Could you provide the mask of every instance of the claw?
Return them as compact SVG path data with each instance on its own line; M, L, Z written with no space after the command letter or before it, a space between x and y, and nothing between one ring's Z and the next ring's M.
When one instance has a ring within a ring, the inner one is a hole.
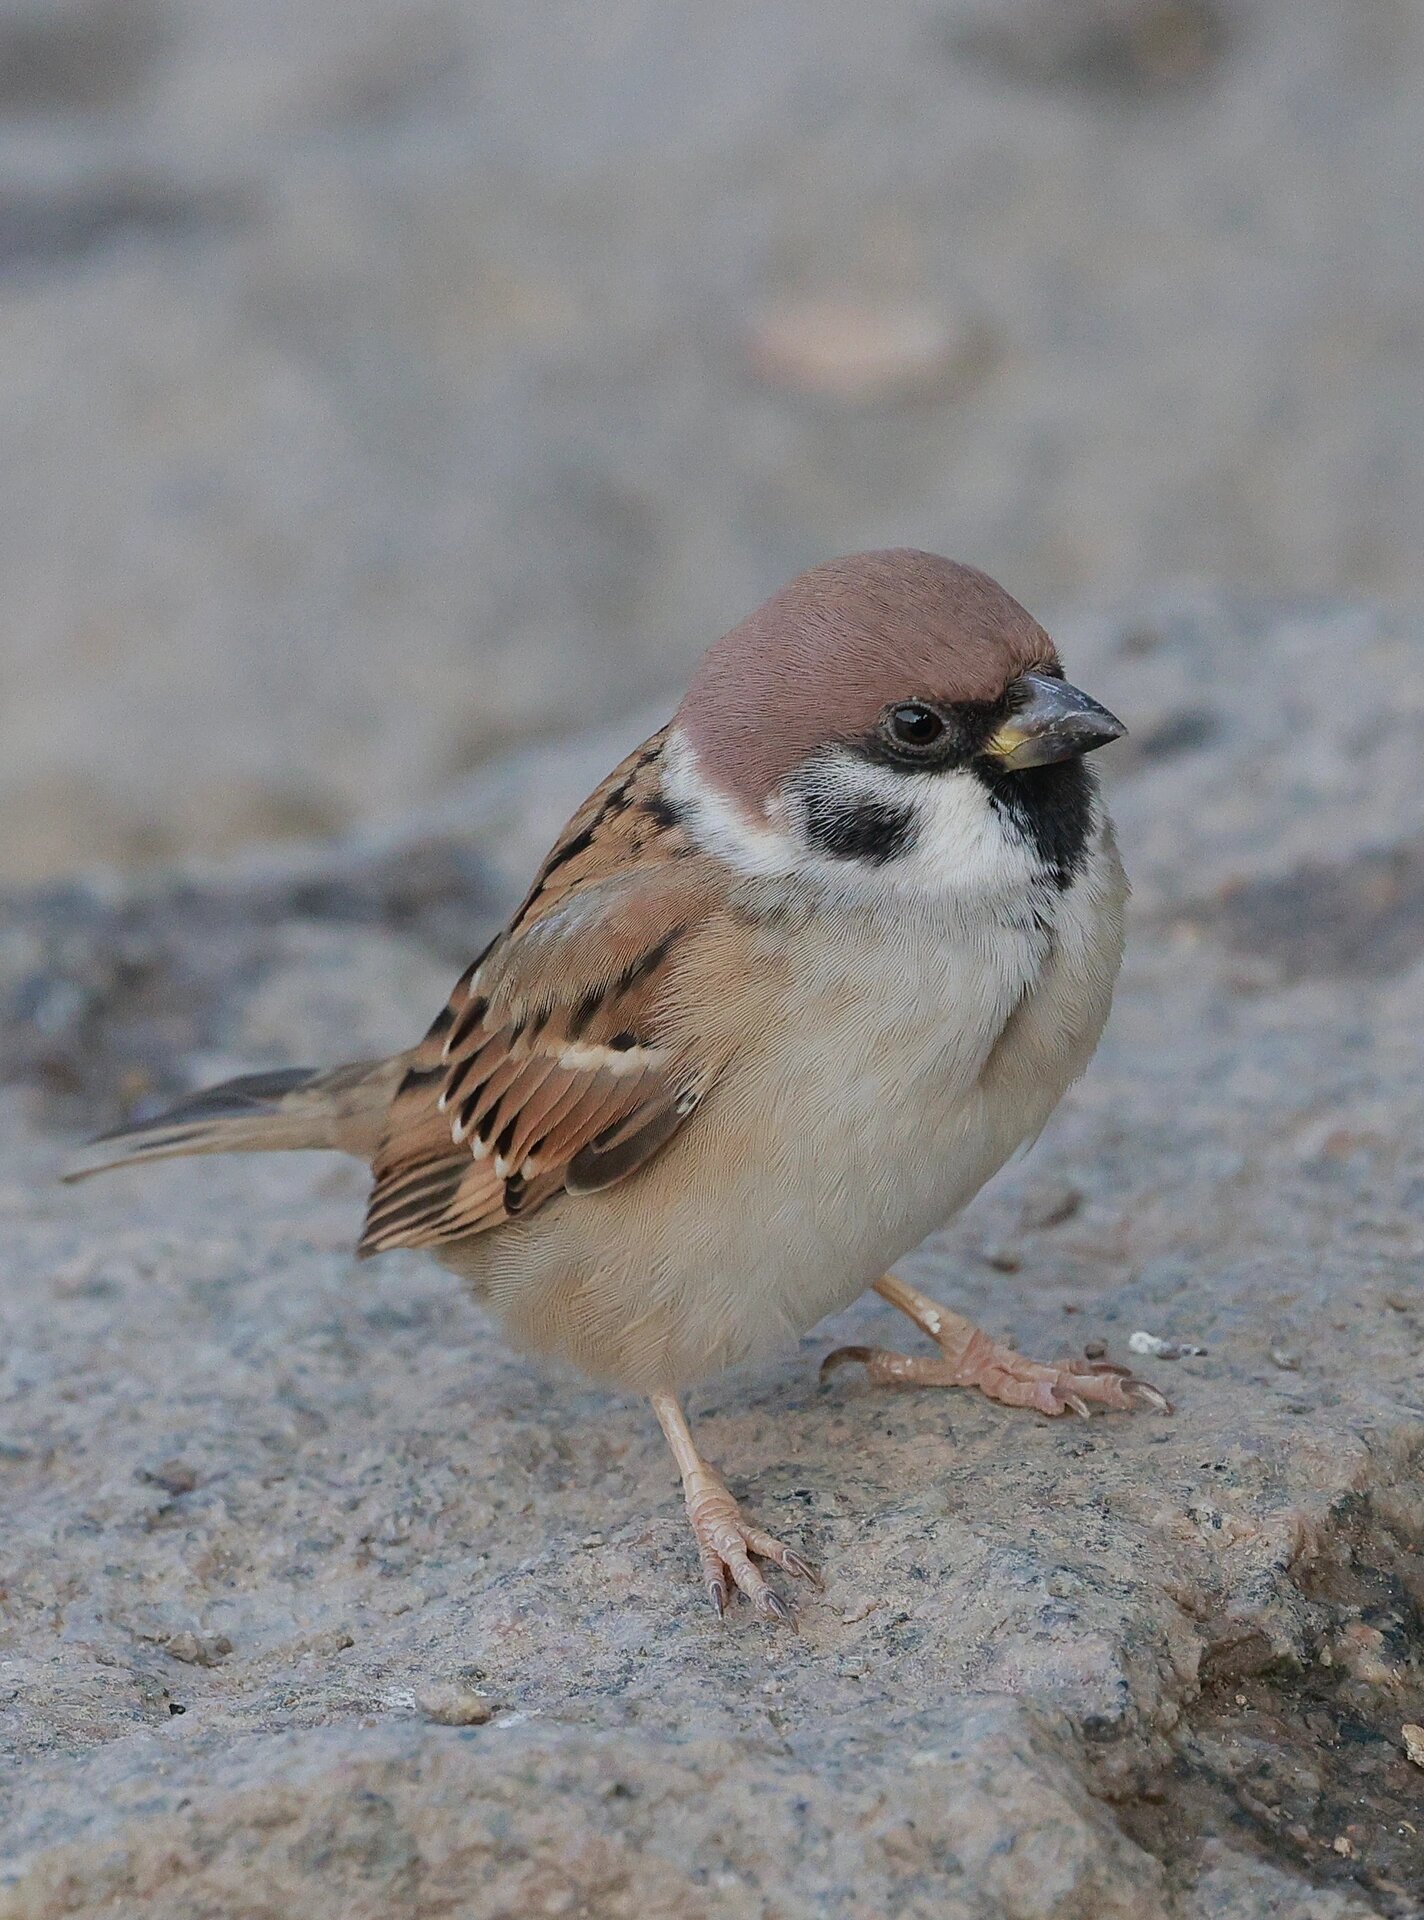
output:
M1069 1392L1062 1392L1061 1397L1065 1407L1084 1419L1091 1419L1090 1410L1086 1402L1077 1394Z
M728 1588L723 1580L709 1580L706 1585L711 1602L719 1620L725 1619L729 1598Z
M784 1624L792 1624L792 1614L785 1602L772 1588L766 1586L757 1597L757 1610Z
M819 1369L819 1380L823 1383L834 1370L847 1363L868 1363L872 1356L872 1349L864 1346L845 1346L832 1351L824 1358Z
M1145 1404L1160 1412L1171 1413L1173 1408L1169 1400L1158 1389L1144 1381L1132 1379L1125 1386L1124 1391L1130 1396L1139 1399Z
M781 1563L788 1572L805 1580L814 1587L821 1588L823 1584L819 1571L799 1554L791 1550L787 1550Z

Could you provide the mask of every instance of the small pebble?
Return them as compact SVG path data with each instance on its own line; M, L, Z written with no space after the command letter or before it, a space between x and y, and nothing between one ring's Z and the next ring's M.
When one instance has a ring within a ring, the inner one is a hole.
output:
M865 1596L855 1600L842 1615L842 1624L857 1624L865 1619L882 1604L877 1597Z
M997 1271L1011 1273L1019 1271L1021 1263L1017 1253L1005 1245L995 1244L984 1247L983 1256L986 1262Z
M1272 1363L1279 1369L1290 1372L1299 1371L1301 1363L1300 1356L1292 1351L1278 1347L1271 1347L1269 1354Z
M1086 1341L1083 1349L1086 1359L1097 1360L1104 1358L1107 1352L1107 1346L1105 1341L1098 1339Z
M175 1634L166 1642L166 1650L171 1657L183 1663L207 1667L215 1666L233 1650L233 1642L225 1635L201 1636L188 1629Z
M1127 1343L1130 1350L1135 1353L1165 1360L1173 1360L1183 1357L1200 1357L1205 1355L1206 1349L1199 1345L1168 1340L1144 1330L1138 1330L1131 1334Z
M1348 1859L1356 1857L1356 1849L1352 1841L1345 1835L1338 1835L1331 1843L1332 1849L1336 1854Z
M1020 1217L1022 1226L1029 1231L1046 1230L1065 1223L1079 1211L1085 1197L1080 1189L1067 1183L1059 1183L1046 1186L1030 1194L1022 1206Z
M1401 1730L1406 1757L1417 1766L1424 1768L1424 1726L1414 1723L1405 1723Z
M156 1467L141 1469L139 1478L176 1497L192 1492L197 1488L199 1477L197 1469L187 1462L180 1459L171 1459Z
M1161 1358L1176 1357L1179 1350L1175 1345L1147 1331L1138 1330L1129 1335L1128 1348L1135 1353Z
M485 1697L459 1685L447 1684L430 1688L418 1695L418 1705L428 1720L442 1725L459 1727L482 1725L490 1720L494 1709Z

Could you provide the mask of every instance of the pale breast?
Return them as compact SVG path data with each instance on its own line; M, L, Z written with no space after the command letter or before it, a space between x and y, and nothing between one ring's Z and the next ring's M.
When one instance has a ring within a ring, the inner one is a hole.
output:
M931 927L904 912L815 919L793 943L794 962L769 989L746 1044L689 1127L638 1175L603 1193L557 1200L527 1223L450 1253L450 1263L472 1276L517 1340L637 1390L681 1386L799 1334L848 1302L964 1204L1025 1139L1033 1137L1097 1044L1121 950L1121 875L1110 843L1059 904L1052 926L1030 912L968 926L946 914Z

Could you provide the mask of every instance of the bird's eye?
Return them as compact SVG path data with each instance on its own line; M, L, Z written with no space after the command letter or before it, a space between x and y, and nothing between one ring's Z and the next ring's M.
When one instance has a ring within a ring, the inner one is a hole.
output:
M918 703L908 703L893 708L887 716L888 730L898 745L914 749L922 749L933 744L944 733L944 721L933 709Z

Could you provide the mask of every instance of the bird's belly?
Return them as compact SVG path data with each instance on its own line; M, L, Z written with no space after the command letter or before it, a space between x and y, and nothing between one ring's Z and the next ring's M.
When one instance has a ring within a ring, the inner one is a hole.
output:
M825 1072L808 1063L796 1076L797 1094L781 1137L775 1193L767 1196L754 1178L740 1183L725 1236L735 1237L757 1288L743 1327L749 1351L802 1332L847 1305L886 1270L960 1210L1023 1142L1033 1119L988 1097L981 1072L993 1035L969 1059L936 1057L933 1032L925 1031L924 1066L917 1072L886 1071L886 1055L903 1062L902 1050L869 1048L859 1056L830 1042Z
M920 941L808 958L809 973L789 993L795 1014L769 1007L765 1043L733 1064L691 1124L639 1175L603 1193L557 1201L518 1230L504 1229L476 1251L481 1289L520 1342L559 1354L584 1370L642 1389L682 1385L794 1337L849 1302L965 1203L1019 1144L1026 1129L984 1093L985 1062L1035 977L1036 952L999 941L987 965L974 953Z

